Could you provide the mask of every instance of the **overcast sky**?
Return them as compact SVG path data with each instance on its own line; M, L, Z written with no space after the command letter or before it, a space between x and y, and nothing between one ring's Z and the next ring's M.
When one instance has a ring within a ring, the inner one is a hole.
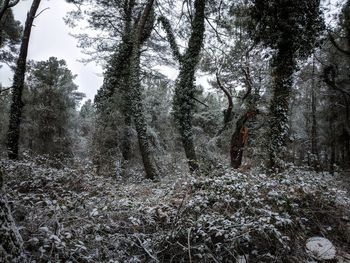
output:
M77 61L84 56L77 46L77 40L68 34L73 30L64 24L63 18L68 11L75 7L62 0L42 0L39 11L49 7L49 9L45 11L35 20L30 41L28 59L32 59L37 61L46 60L51 56L55 56L59 59L64 59L67 63L68 67L73 73L78 75L75 82L79 86L79 90L85 93L88 98L93 99L98 89L102 84L103 79L101 67L91 63L87 65ZM29 10L32 1L22 0L13 10L16 19L21 21L24 25L27 11ZM0 69L1 81L5 87L11 85L13 74L8 67L4 66Z

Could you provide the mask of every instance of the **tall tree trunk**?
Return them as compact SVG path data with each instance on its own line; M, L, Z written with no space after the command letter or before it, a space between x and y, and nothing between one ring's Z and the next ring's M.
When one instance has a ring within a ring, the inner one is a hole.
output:
M21 44L20 51L14 76L12 88L12 99L10 113L10 119L7 142L8 150L8 155L10 159L18 159L18 148L20 132L20 128L22 112L23 105L22 98L22 94L24 85L24 81L26 69L26 64L28 49L32 26L41 0L33 0L30 11L27 15L26 21Z
M142 44L146 41L150 34L150 30L149 23L153 24L153 20L151 23L154 0L149 0L144 9L139 22L134 30L133 45L130 67L130 81L129 100L131 104L131 109L137 133L139 146L147 179L155 179L158 175L158 171L156 167L155 161L152 155L151 150L147 136L147 124L143 113L142 90L140 76L140 57ZM145 28L149 26L149 30Z
M270 116L269 139L270 140L268 150L269 159L268 168L274 170L281 168L278 163L280 159L281 152L283 152L283 148L286 144L289 130L288 125L288 119L289 101L291 90L292 80L295 64L294 57L287 44L278 49L278 51L273 61L274 67L272 75L273 87L273 95L270 107Z
M147 126L145 118L143 113L142 94L142 90L140 80L140 49L135 49L131 62L132 76L130 88L130 96L134 96L130 101L132 104L132 114L134 121L138 139L139 146L146 175L147 179L154 179L158 176L158 172L151 151L147 135Z
M191 173L199 169L193 138L192 125L193 112L195 92L194 76L197 65L199 61L199 57L203 43L205 27L205 10L206 0L196 0L194 3L195 12L192 24L192 30L188 44L188 48L185 53L180 59L180 71L178 84L176 85L174 99L174 106L175 118L177 122L182 140L183 145ZM175 56L176 57L175 51L173 52Z
M0 170L0 230L0 258L1 262L16 262L20 263L22 262L26 262L25 255L24 257L23 241L19 232L15 224L8 202L6 194L3 187L3 173L1 169Z
M312 157L312 164L315 169L316 169L318 165L318 161L319 157L318 157L317 128L316 104L316 93L315 88L316 90L315 79L315 62L313 58L312 78L311 93L311 152L313 156Z

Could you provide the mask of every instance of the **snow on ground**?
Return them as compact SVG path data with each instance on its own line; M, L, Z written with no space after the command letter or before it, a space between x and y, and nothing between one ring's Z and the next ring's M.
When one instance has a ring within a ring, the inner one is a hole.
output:
M222 167L217 169L208 176L195 177L179 172L165 176L158 182L142 180L142 176L126 179L99 176L94 174L91 166L79 163L56 169L38 161L2 162L7 175L7 190L18 226L25 242L26 249L32 262L232 262L244 262L249 256L249 262L304 262L315 259L305 249L306 240L315 236L327 238L337 247L337 251L346 251L350 243L349 201L344 191L338 190L335 178L330 175L293 168L284 173L276 175L267 175L259 173L241 173Z

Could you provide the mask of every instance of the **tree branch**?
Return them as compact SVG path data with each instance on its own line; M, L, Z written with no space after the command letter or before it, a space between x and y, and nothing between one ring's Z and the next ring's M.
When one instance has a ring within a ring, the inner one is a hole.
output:
M174 58L179 62L181 62L182 58L182 56L179 50L178 43L177 45L175 37L174 35L169 20L163 16L162 15L159 19L166 33L168 41L170 45L173 55Z
M329 33L329 38L331 42L336 49L342 53L347 54L345 55L350 56L350 51L344 50L346 49L341 48L335 40L332 34Z
M12 2L9 1L11 0L5 0L2 7L1 6L0 13L0 22L5 13L7 9L11 8L18 4L19 2L19 0L16 0Z
M48 7L44 9L39 12L35 17L36 18L40 16L43 12L46 12L44 11L51 9Z
M347 91L341 88L337 85L335 80L336 76L336 74L334 66L330 65L324 69L323 76L323 81L331 88L340 92L344 95L346 95L350 97L350 93Z
M3 89L0 89L0 94L3 92L10 90L12 88L7 88Z
M145 28L147 20L152 10L153 5L154 1L155 0L149 0L143 12L139 23L138 30L138 43L140 43L142 38L143 32Z
M13 7L19 3L19 0L17 0L13 1L13 2L8 4L8 8L12 8Z
M231 119L233 107L233 100L232 96L229 92L222 84L220 79L219 74L220 73L216 72L216 77L217 83L219 87L224 93L226 96L228 101L228 105L227 109L225 113L224 120L224 124L226 125Z

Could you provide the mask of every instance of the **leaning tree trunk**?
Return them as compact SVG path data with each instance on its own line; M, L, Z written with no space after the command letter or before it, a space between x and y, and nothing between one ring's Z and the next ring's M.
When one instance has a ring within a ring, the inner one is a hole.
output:
M155 179L158 175L158 171L152 154L147 135L147 124L143 113L142 92L140 76L140 63L141 47L150 35L154 20L153 13L153 6L154 0L149 0L145 7L140 20L133 30L133 46L132 55L130 61L130 89L128 93L129 99L131 106L132 115L137 133L139 146L147 179Z
M23 246L23 241L19 232L15 224L8 202L3 186L3 173L0 168L0 262L17 262L19 263L26 262Z
M21 44L20 51L14 76L12 88L12 99L10 113L10 118L7 142L8 151L8 155L10 159L18 159L18 148L20 132L20 127L22 112L23 105L22 98L22 94L24 85L24 81L26 69L26 63L28 51L29 42L31 33L32 26L41 0L33 0L30 11L27 15L26 21Z
M268 168L272 170L277 170L283 167L279 167L279 162L283 148L286 144L289 132L288 123L288 119L289 102L293 78L292 78L295 66L294 57L292 52L288 50L290 48L286 45L279 49L274 60L274 68L272 76L273 80L273 95L270 107L270 113L269 142L268 152L269 158Z
M143 113L142 94L140 79L140 49L134 51L135 54L133 55L131 65L132 71L131 88L130 93L133 97L131 102L132 104L132 115L134 119L135 126L137 133L138 141L143 163L147 179L154 179L158 176L158 172L151 151L147 135L147 126L145 118Z

